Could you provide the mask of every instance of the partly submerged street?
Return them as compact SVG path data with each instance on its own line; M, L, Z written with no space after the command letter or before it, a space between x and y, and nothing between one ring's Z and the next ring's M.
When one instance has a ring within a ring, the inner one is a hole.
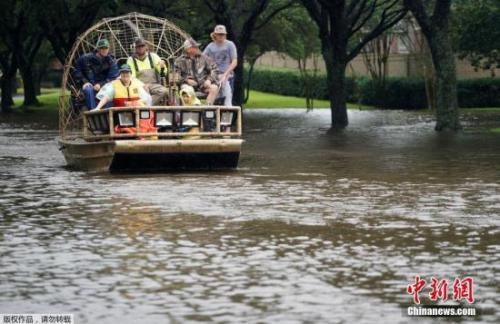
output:
M460 321L499 322L498 308L500 303L497 274L500 261L500 134L488 130L500 120L499 113L468 113L461 117L465 130L457 134L438 134L433 129L434 123L429 114L397 111L349 111L351 126L341 133L327 135L330 118L329 110L246 110L245 115L244 144L239 169L233 172L117 175L81 173L68 170L56 144L57 131L36 121L0 121L0 309L12 313L73 313L77 323L132 323L210 321L227 322L361 322L407 322L413 320L405 315L405 308L413 299L405 290L415 276L449 278L471 276L475 283L475 304L482 314L474 318L462 317Z

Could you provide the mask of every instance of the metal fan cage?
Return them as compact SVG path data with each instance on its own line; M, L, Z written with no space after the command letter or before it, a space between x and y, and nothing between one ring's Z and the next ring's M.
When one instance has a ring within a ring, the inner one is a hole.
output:
M78 37L65 63L59 102L59 126L61 138L76 137L82 136L82 122L81 111L75 108L75 98L81 97L81 86L73 77L73 72L76 61L81 55L94 51L98 40L107 39L110 44L110 52L115 58L119 64L123 64L134 51L134 42L137 37L145 39L151 52L158 54L167 63L168 71L172 70L174 60L182 54L183 42L191 36L166 19L155 17L134 12L119 17L105 18Z

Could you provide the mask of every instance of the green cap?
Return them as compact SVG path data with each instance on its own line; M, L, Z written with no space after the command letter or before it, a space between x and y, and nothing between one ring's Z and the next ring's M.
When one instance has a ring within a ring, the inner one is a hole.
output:
M131 73L131 69L129 65L125 64L123 64L122 66L121 64L119 71L120 73L125 72Z
M96 46L98 49L103 48L109 48L110 46L109 41L106 39L101 39L97 42Z

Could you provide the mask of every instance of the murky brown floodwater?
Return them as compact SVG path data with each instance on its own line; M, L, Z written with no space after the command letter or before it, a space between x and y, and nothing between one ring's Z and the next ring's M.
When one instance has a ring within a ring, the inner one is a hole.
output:
M500 114L469 114L463 117L465 131L456 135L434 133L432 119L424 114L392 111L350 111L351 126L342 134L326 135L329 119L328 110L318 110L308 114L299 110L262 110L245 112L246 142L238 171L221 173L156 174L140 175L94 175L66 170L55 141L57 131L30 122L0 121L0 313L74 313L78 323L181 323L193 321L291 323L409 322L426 319L404 317L405 306L412 302L405 290L416 274L430 281L430 277L449 278L472 276L476 282L475 305L482 313L472 320L498 323L500 246L500 135L485 130L500 123Z

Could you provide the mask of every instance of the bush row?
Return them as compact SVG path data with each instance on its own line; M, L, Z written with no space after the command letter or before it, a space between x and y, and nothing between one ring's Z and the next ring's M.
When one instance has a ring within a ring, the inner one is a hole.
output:
M359 102L363 104L395 109L419 109L427 107L424 80L416 78L388 78L384 92L371 79L363 77L355 79L346 77L346 94L348 102ZM459 80L457 86L459 107L500 107L500 78L482 78L478 79ZM257 69L252 73L251 89L260 91L292 96L304 97L304 91L299 73L292 71L263 70ZM328 90L326 84L326 75L321 74L313 77L314 88L312 92L315 99L328 99Z
M282 95L304 97L305 93L299 72L287 71L262 70L257 69L253 71L251 82L251 89L259 91L273 93ZM313 97L317 99L329 99L326 79L326 75L320 74L312 77L312 81L315 85L312 91ZM346 93L348 97L348 101L357 101L356 90L356 83L353 78L346 78Z

